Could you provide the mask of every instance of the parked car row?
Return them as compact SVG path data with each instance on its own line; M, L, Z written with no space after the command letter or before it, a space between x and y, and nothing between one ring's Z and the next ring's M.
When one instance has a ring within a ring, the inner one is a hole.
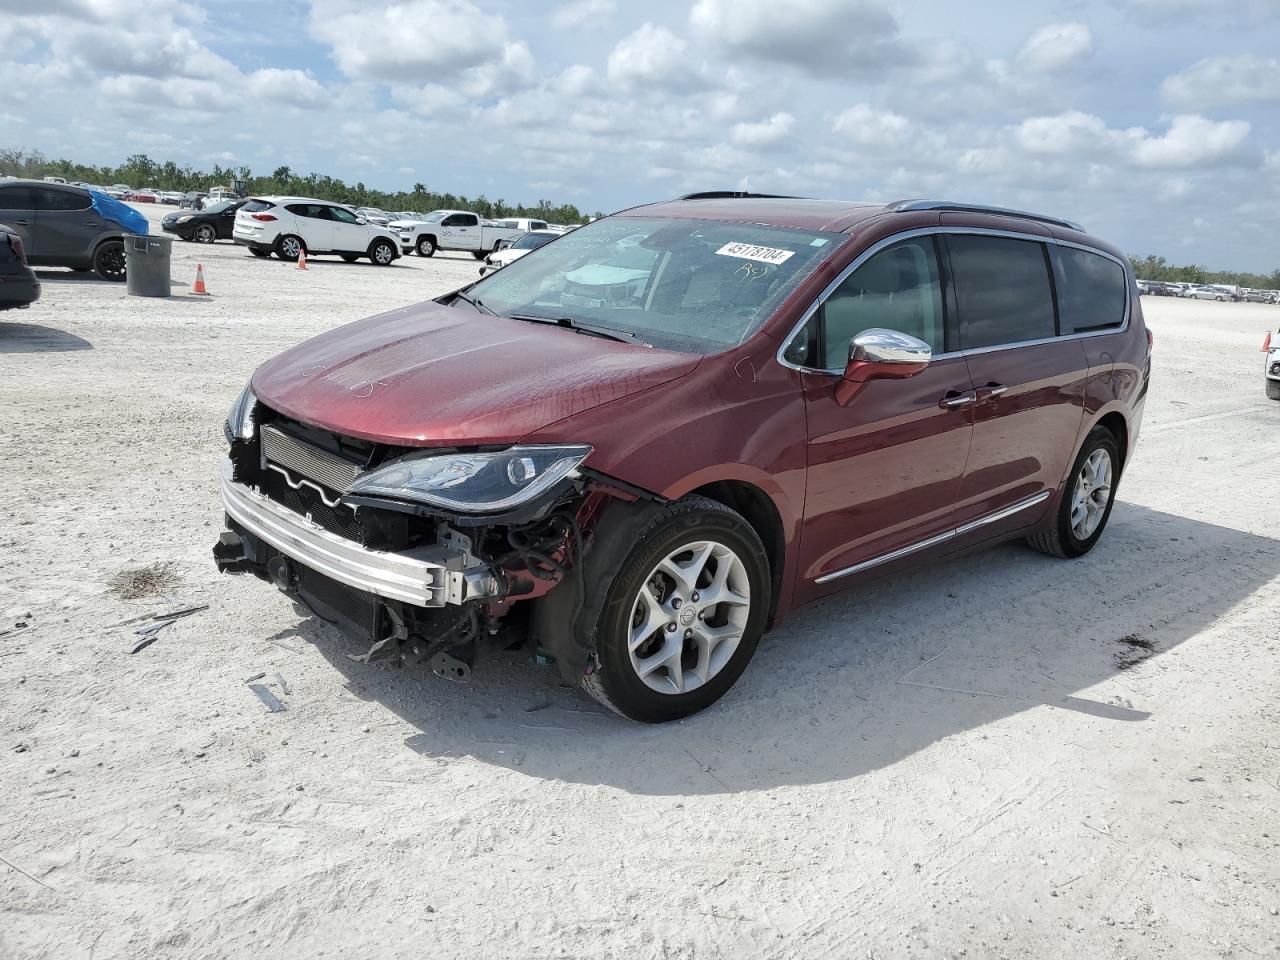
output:
M1280 303L1280 290L1263 290L1246 288L1234 285L1140 280L1136 281L1139 292L1144 295L1167 296L1225 302L1229 301L1240 302Z

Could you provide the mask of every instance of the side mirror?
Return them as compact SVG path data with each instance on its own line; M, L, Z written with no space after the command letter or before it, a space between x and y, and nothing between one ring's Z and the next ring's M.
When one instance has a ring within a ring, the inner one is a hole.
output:
M364 225L368 223L368 220L364 217L357 217L356 222L361 225Z
M850 343L849 359L836 391L836 401L844 407L860 393L867 383L873 380L908 378L923 371L931 361L932 353L930 345L916 337L896 331L880 328L871 328L855 336Z
M495 245L494 249L495 251L507 248L512 245L510 240L503 239L498 241Z

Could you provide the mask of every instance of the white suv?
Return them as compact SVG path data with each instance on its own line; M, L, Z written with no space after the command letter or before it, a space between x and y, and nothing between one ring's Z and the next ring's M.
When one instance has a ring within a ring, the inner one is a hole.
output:
M237 211L232 238L239 244L246 245L255 256L266 257L273 253L283 260L296 261L304 250L308 257L320 253L335 253L348 263L365 256L377 265L388 266L400 255L398 236L388 228L368 223L349 207L331 201L294 197L254 197Z

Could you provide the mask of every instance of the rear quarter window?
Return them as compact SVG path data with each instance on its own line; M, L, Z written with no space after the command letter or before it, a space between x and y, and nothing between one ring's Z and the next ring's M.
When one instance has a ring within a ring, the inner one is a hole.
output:
M1128 290L1124 270L1120 264L1110 258L1081 249L1056 245L1050 245L1050 257L1053 264L1058 300L1061 333L1065 335L1120 326L1124 321L1128 298Z
M959 318L960 349L974 349L1055 337L1054 303L1043 243L1035 241L976 235L953 235L946 239L954 282Z
M247 213L255 213L270 209L275 205L267 201L255 199L250 199L241 209Z
M35 202L35 209L47 211L75 211L89 209L92 203L92 197L86 192L66 190L57 190L49 188L36 188L32 191Z

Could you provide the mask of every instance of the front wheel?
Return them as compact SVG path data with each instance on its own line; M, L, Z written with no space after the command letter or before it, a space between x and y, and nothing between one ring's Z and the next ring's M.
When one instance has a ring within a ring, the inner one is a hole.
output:
M209 244L214 243L216 239L216 230L211 224L199 224L194 231L194 238L197 242Z
M342 260L348 263L354 263L359 259L359 255L352 253L342 253L340 256Z
M1120 471L1120 452L1114 435L1106 427L1096 426L1088 435L1074 464L1058 511L1048 528L1028 538L1028 543L1038 551L1064 559L1079 557L1091 550L1100 538L1111 513Z
M636 537L636 544L610 585L596 630L596 650L591 672L582 680L585 692L624 717L647 723L667 722L688 716L713 704L731 688L750 660L764 630L770 604L771 581L769 563L759 536L743 517L721 503L693 495L662 509Z
M472 251L473 257L478 260L482 260L486 258L489 254L489 252L484 250L476 250Z
M416 248L418 255L427 258L433 257L436 251L436 247L432 238L428 236L423 236L418 240Z
M373 263L380 266L390 266L396 257L396 252L395 248L391 242L387 240L377 240L370 246L369 257Z
M93 261L93 269L102 279L114 282L121 282L125 280L127 267L123 241L119 240L109 240L99 245L95 251Z
M1280 400L1280 381L1266 380L1266 394L1269 399L1276 400Z
M270 256L270 251L257 247L248 247L249 251L255 258L266 258Z

